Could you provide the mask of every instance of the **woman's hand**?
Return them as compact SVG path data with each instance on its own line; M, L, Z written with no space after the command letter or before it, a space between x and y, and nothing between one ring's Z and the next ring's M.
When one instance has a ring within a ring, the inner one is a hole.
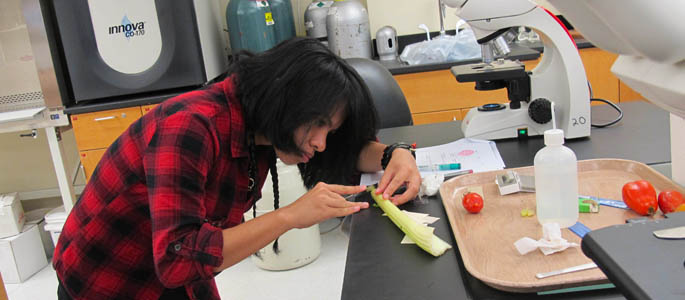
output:
M421 178L414 158L408 149L397 148L392 153L391 158L379 183L377 190L378 195L382 193L384 198L390 200L393 204L398 205L402 204L416 197L421 183ZM395 191L403 185L407 185L404 193L391 197Z
M348 186L328 184L320 182L312 189L291 204L282 209L287 221L293 228L306 228L333 217L340 217L352 214L368 207L368 202L351 202L346 200L343 195L360 193L365 190L366 186Z

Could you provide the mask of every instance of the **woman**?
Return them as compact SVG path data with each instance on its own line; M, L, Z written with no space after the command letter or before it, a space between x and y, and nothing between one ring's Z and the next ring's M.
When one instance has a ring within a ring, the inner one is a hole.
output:
M391 199L397 204L404 203L416 195L421 180L412 153L398 145L386 146L375 141L377 116L367 88L355 71L316 40L295 38L259 55L243 53L233 61L226 80L168 100L136 122L109 147L67 220L56 247L53 263L59 280L59 299L219 299L214 277L216 273L241 261L292 228L305 228L329 218L348 215L368 207L368 203L347 202L342 195L361 192L365 187L349 185L358 172L386 170L377 190L388 198L403 184L408 189ZM277 194L276 156L287 164L298 164L305 184L311 190L291 204L243 223L243 214L258 200L267 172L270 168Z

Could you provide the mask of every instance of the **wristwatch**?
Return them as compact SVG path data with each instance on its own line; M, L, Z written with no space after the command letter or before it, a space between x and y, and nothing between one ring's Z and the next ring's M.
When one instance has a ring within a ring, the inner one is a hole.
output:
M416 159L415 150L411 145L404 143L394 143L392 144L387 146L383 151L383 155L381 161L381 165L383 170L385 170L392 157L392 154L395 149L400 148L408 150L412 155Z

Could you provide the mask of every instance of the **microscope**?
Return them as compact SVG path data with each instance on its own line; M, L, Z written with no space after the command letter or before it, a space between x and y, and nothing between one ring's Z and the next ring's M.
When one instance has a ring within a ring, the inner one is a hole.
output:
M489 90L506 88L510 103L504 104L495 103L473 108L467 114L461 125L465 137L493 140L541 135L548 129L555 127L563 130L567 139L586 137L590 135L590 93L584 68L575 43L566 29L556 17L548 11L527 0L442 0L446 5L457 8L456 14L470 25L482 49L483 63L454 66L450 70L459 82L475 82L476 90ZM540 36L544 49L541 61L533 70L527 72L521 62L504 59L495 59L496 55L509 53L507 43L501 36L511 28L525 26L536 30ZM552 107L554 107L556 126L552 124Z
M553 0L548 1L565 16L584 37L597 47L619 54L611 69L617 77L652 103L670 112L670 124L672 167L672 179L681 185L685 185L685 156L681 153L685 147L685 92L685 50L685 27L682 22L685 17L685 2L677 0L643 1L639 0L606 0L596 1L582 0L574 1Z

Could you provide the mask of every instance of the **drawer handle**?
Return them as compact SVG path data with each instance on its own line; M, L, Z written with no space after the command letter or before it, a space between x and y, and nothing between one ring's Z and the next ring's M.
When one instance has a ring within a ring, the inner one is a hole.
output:
M93 120L97 122L101 121L110 120L117 118L114 116L110 116L106 117L96 118Z

